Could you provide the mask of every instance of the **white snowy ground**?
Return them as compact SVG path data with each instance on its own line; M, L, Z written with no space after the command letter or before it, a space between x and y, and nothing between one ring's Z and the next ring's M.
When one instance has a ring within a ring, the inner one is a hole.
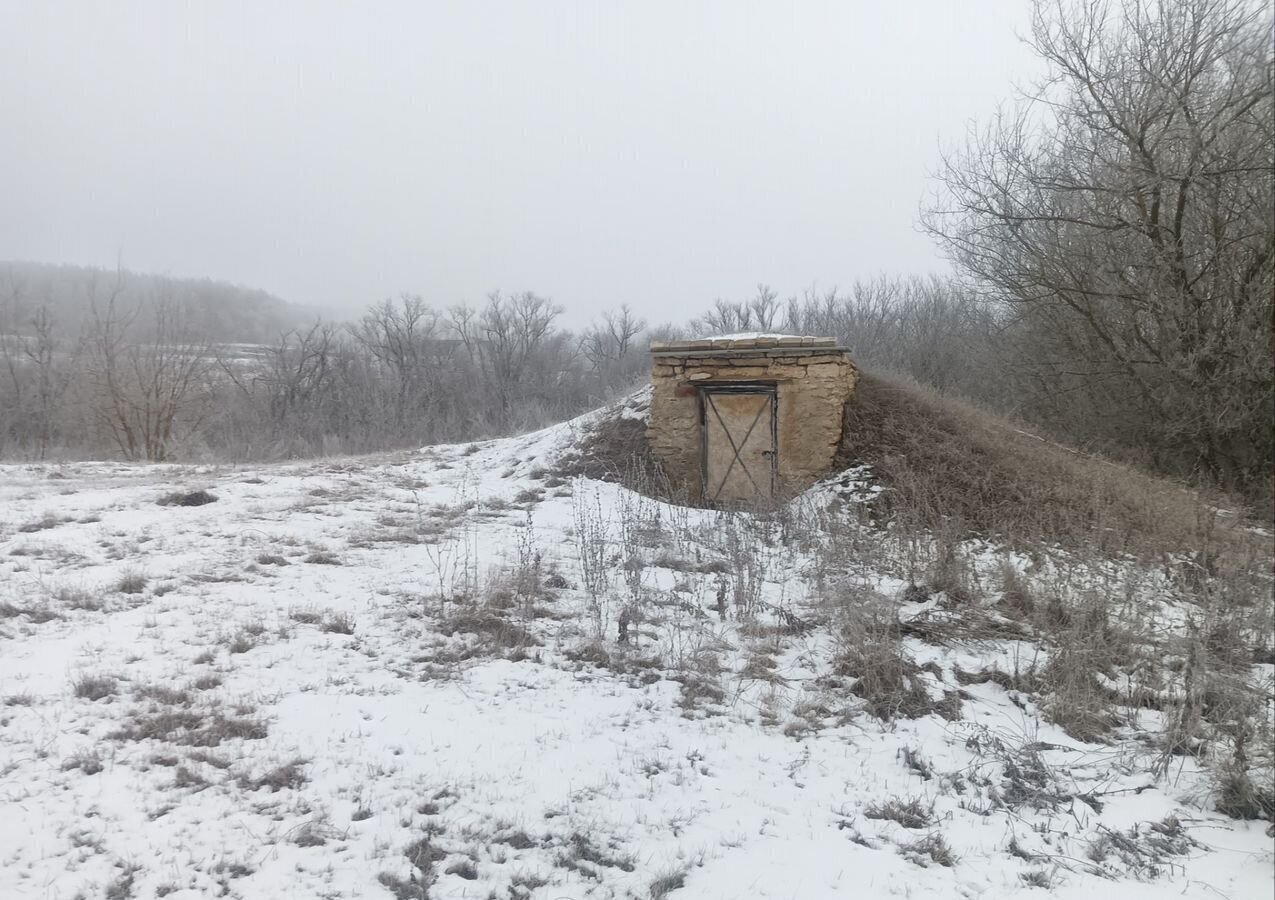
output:
M837 717L855 698L831 698L813 680L829 671L832 644L827 629L788 635L775 627L774 606L816 619L808 556L778 543L762 553L759 613L748 628L715 610L720 579L711 566L750 525L722 514L665 507L611 484L548 476L553 459L577 437L579 421L524 437L387 458L241 469L110 464L0 467L0 898L363 898L645 898L1006 897L1051 891L1063 897L1271 897L1273 848L1262 823L1236 822L1213 812L1191 765L1156 785L1144 769L1152 749L1138 742L1086 746L1038 720L1031 704L991 682L967 686L960 719ZM1054 810L991 801L1012 788L1004 763L1031 741L1068 793L1095 797L1060 801ZM1011 666L1015 645L945 648L915 644L936 698L957 688L952 667ZM628 650L615 645L622 598L637 591L645 611ZM912 829L868 814L889 801L916 800L924 821ZM208 489L217 501L198 507L156 505L167 492ZM580 658L601 625L613 666ZM475 615L458 596L468 590L509 607ZM880 574L870 588L895 599L903 582ZM533 599L521 591L529 572L553 588ZM594 604L586 587L607 572L602 599ZM942 838L954 859L927 852ZM1159 837L1158 852L1127 851ZM643 566L622 564L640 546ZM507 620L532 636L499 631Z

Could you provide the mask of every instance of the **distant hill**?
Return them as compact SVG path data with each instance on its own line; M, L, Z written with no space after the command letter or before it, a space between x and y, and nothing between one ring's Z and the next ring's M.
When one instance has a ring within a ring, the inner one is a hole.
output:
M316 311L281 299L264 291L206 278L183 278L71 265L58 265L19 261L0 261L0 330L25 331L36 310L46 305L57 319L59 331L75 333L90 319L93 301L104 303L119 286L119 302L129 306L160 297L176 301L183 307L189 323L200 335L218 343L258 343L272 341L280 332L306 324L316 318Z

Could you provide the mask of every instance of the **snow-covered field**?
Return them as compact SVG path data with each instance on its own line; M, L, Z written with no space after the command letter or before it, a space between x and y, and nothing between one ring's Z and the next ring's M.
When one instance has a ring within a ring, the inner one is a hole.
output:
M1205 777L1186 759L1158 782L1147 772L1156 748L1131 736L1112 744L1082 744L1040 719L1032 702L992 681L960 684L955 672L1012 666L1028 648L1013 641L936 645L908 639L939 712L884 723L829 679L835 650L828 599L854 589L914 617L935 603L902 603L899 573L859 566L832 583L814 548L785 544L784 526L739 515L669 507L608 483L554 475L553 464L587 420L522 437L390 457L236 469L98 463L0 467L0 898L367 898L650 898L999 897L1053 893L1067 897L1270 897L1274 872L1265 823L1234 821L1211 811ZM159 505L166 494L201 490L217 498L201 506ZM834 498L826 487L803 499L799 517ZM741 540L749 542L747 575L736 579Z

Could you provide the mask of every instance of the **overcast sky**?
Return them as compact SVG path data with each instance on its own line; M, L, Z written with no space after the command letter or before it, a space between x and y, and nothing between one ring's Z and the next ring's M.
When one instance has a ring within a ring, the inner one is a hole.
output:
M914 221L940 147L960 140L970 119L985 119L1036 68L1018 38L1026 30L1026 0L839 0L835 2L376 2L72 2L0 0L0 258L105 265L184 276L209 276L269 290L289 300L348 310L406 290L440 305L480 301L489 290L534 290L564 304L573 321L626 301L654 320L682 320L718 297L743 298L764 281L786 295L812 283L824 288L881 272L928 272L946 268Z

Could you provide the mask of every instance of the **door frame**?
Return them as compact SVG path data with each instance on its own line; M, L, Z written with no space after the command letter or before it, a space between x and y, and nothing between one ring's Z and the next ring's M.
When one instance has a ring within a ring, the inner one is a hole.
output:
M769 456L770 494L767 500L773 498L777 489L777 472L779 448L778 435L778 383L771 381L731 381L727 382L702 382L696 385L700 436L701 478L701 493L703 501L717 503L717 498L709 498L708 493L710 485L708 477L708 451L709 435L707 414L709 394L757 394L769 396L770 404L769 426L771 449L769 453L762 452Z

